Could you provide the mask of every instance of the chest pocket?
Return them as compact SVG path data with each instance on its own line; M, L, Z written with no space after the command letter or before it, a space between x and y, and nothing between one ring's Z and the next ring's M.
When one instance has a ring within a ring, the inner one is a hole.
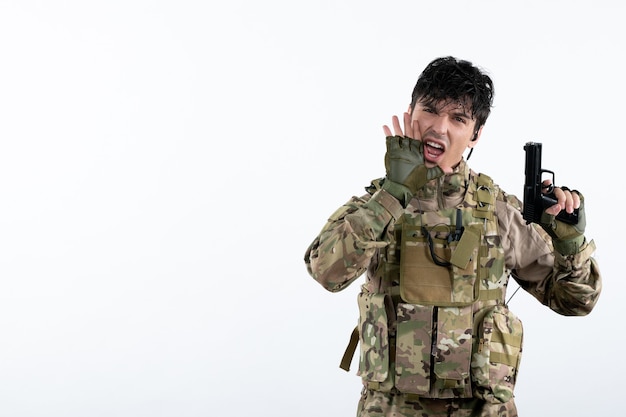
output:
M454 226L438 225L430 228L404 223L402 231L400 266L400 293L403 301L414 304L448 307L468 306L478 300L479 288L478 273L480 244L482 240L480 225L472 225L465 227L460 237Z

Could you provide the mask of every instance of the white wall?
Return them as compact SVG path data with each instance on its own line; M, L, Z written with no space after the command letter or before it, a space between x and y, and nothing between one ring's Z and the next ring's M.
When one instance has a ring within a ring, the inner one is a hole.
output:
M327 293L307 275L302 255L330 213L351 196L360 194L370 179L384 175L382 125L406 109L418 73L435 57L450 54L473 61L491 73L496 86L495 107L471 161L474 169L488 173L505 189L520 196L523 179L523 144L530 140L544 142L544 165L557 172L557 183L580 189L587 198L588 236L595 239L606 288L595 311L586 318L559 317L524 293L518 293L510 305L526 324L525 351L517 393L518 408L522 416L562 416L613 415L620 403L624 335L620 310L626 287L621 273L625 196L618 187L625 144L622 115L625 5L616 1L528 1L515 4L495 1L231 1L227 2L111 0L105 2L1 0L0 9L0 416L134 416L354 415L360 380L336 367L356 319L357 283L340 294Z

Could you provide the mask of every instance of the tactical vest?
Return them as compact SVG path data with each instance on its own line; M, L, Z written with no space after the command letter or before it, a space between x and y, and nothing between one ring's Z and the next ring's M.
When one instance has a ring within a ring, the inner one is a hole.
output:
M522 351L522 325L520 320L508 310L504 300L508 278L494 210L500 190L487 175L471 175L464 201L456 207L435 212L407 211L387 232L389 245L380 251L358 298L359 320L341 364L347 371L358 341L360 345L359 374L368 388L385 392L402 392L410 397L437 398L479 398L495 403L509 401L512 396Z

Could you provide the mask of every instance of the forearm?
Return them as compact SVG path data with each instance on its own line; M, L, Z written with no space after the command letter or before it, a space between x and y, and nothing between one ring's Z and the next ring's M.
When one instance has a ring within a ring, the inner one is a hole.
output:
M521 287L531 294L541 302L559 314L570 316L575 315L587 315L594 307L601 291L601 276L596 262L592 256L596 246L593 241L585 243L575 255L563 255L554 250L552 239L545 231L535 224L526 225L518 211L508 206L508 214L499 218L506 237L503 242L507 255L507 267L511 269L514 277Z
M514 277L520 286L536 298L543 304L559 314L567 316L583 316L588 314L594 307L601 291L601 276L596 262L590 255L594 249L593 242L583 247L578 254L565 257L557 253L544 257L539 261L524 267L519 267L512 272ZM552 266L546 263L549 259L553 261Z
M579 316L588 314L596 304L601 290L601 276L597 264L592 255L595 250L595 245L593 241L585 244L577 254L564 256L555 251L554 269L552 278L553 284L547 295L546 304L552 309L562 315Z
M401 207L397 201L380 189L372 198L354 198L333 214L318 236L309 247L305 254L305 261L309 274L327 290L335 292L341 290L351 283L365 271L377 250L386 246L387 242L383 240L384 233L389 224L401 214Z

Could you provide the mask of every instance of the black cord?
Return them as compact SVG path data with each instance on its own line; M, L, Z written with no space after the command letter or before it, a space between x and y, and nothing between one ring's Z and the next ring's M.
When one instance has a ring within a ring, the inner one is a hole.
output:
M422 232L426 237L429 246L431 257L436 265L446 267L451 266L451 263L440 257L435 253L433 240L429 232L424 225L423 227L422 225Z
M452 264L435 253L434 244L433 240L431 235L425 226L422 226L421 229L424 236L426 237L433 262L439 266L448 267L452 265ZM460 209L457 209L455 231L449 234L447 238L448 243L451 243L453 241L459 241L464 231L464 227L462 225L462 213Z

